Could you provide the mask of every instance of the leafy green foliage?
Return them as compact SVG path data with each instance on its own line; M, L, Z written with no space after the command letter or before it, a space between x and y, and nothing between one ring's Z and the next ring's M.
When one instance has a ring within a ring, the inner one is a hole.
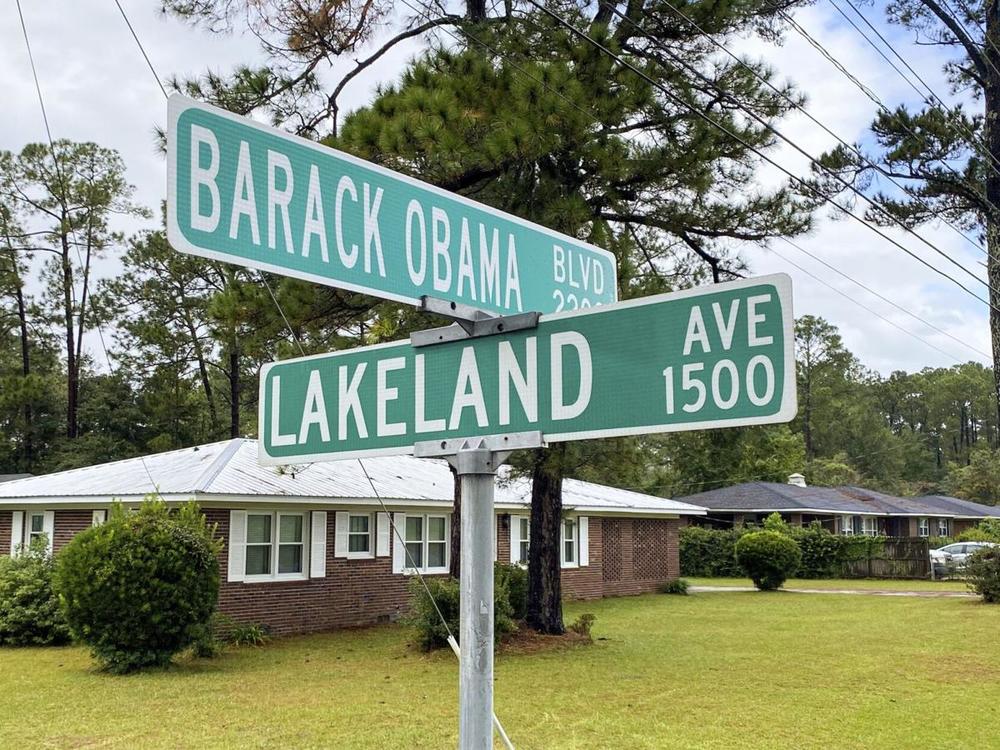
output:
M680 567L682 575L697 577L736 577L741 575L742 571L735 558L735 543L746 531L742 528L717 530L699 526L686 526L679 531L679 543Z
M964 572L970 589L982 597L985 603L1000 603L1000 547L989 547L975 552L967 561Z
M596 615L589 613L582 613L576 620L569 624L568 629L573 632L585 637L590 638L593 625L596 620Z
M528 576L526 568L520 565L505 564L497 562L494 566L494 578L495 584L505 587L508 591L511 608L511 615L514 620L521 621L526 617L527 609Z
M686 579L678 578L666 582L660 585L657 589L660 594L681 595L687 595L690 584Z
M997 505L1000 501L1000 451L992 450L988 445L979 445L972 450L967 465L956 464L950 469L946 484L951 493L958 497L989 505Z
M737 561L759 590L774 590L780 587L786 579L797 571L802 559L802 554L797 544L787 535L773 531L756 531L744 535L736 542L735 551Z
M409 585L411 596L411 611L403 621L416 629L418 646L426 651L447 646L448 629L459 640L460 608L460 586L458 580L450 577L429 577L424 579L427 586L426 591L418 578L412 578ZM494 579L494 635L496 640L509 633L516 632L515 607L512 603L509 583L517 577L506 573Z
M962 533L957 537L957 541L984 541L1000 543L1000 519L987 519L982 521L976 526Z
M842 574L842 564L847 558L847 547L851 538L835 535L826 530L817 522L813 522L804 528L795 530L793 537L801 551L801 560L796 576L803 578L833 578Z
M53 561L46 548L47 544L44 539L36 539L34 544L13 558L4 556L0 557L0 645L23 646L59 645L69 641L70 633L60 609L58 598L52 589Z
M222 546L193 502L171 513L164 502L148 497L136 513L128 513L118 504L112 507L107 522L78 534L60 553L54 582L72 635L89 646L94 657L109 671L119 673L168 664L172 657L204 635L216 606L219 586L219 565L217 556Z
M227 641L237 646L252 647L259 647L264 645L271 639L267 627L258 623L248 622L234 622L228 629L226 636Z

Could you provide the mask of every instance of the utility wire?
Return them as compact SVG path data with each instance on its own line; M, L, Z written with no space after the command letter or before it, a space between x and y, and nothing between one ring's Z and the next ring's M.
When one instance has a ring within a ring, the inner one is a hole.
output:
M68 179L62 174L62 168L56 151L42 92L23 11L20 0L16 0L16 5L28 57L50 151L57 175L62 183L63 192L62 199L64 212L68 204L66 192ZM82 269L84 265L80 249L80 244L70 220L69 231L73 238L73 244L78 263ZM109 370L113 371L110 358L100 323L96 323L100 342ZM74 304L76 303L76 292L74 284L70 289ZM81 316L81 327L84 322ZM71 219L67 212L67 220Z
M924 79L869 20L860 11L850 0L844 0L862 21L908 70L927 91L925 94L873 41L845 12L834 0L828 0L838 12L858 33L922 99L929 106L939 106L946 110L951 109ZM958 128L974 146L978 143L982 148L976 150L988 159L988 165L994 173L1000 175L997 169L1000 161L973 132L963 125Z
M909 336L944 355L951 361L960 361L961 359L931 343L918 335L909 331L883 315L854 298L792 260L772 247L770 251L786 262L859 307Z
M117 7L140 51L149 69L156 79L158 85L165 98L169 98L165 88L142 44L126 13L119 0L114 0Z
M555 20L570 31L636 74L671 100L687 109L697 117L729 136L824 202L828 203L884 239L937 274L947 279L971 296L1000 313L1000 308L978 296L964 284L949 274L933 265L875 226L866 221L781 165L727 127L714 119L697 107L682 99L638 68L583 32L577 29L557 14L533 0L528 0L530 4Z
M884 216L978 282L992 290L989 282L984 280L907 225L888 210L831 169L818 164L818 159L809 153L796 142L775 127L765 118L724 90L710 78L653 38L644 28L616 9L612 8L622 19L633 27L650 43L677 64L716 90L721 97L728 100L748 116L773 133L814 165L819 165L822 170L845 188L864 201Z
M806 255L873 295L917 321L978 354L990 359L992 355L977 348L958 338L952 334L938 327L888 298L866 285L814 254L808 251L787 237L779 237L785 242L798 251Z
M714 37L682 10L665 0L667 7L694 28L718 49L726 54L758 80L815 124L879 173L904 193L906 189L890 172L869 158L856 146L846 141L811 113L803 104L787 94L743 59ZM978 241L974 239L946 217L942 216L939 219L976 249L984 254L989 254ZM922 196L914 195L914 199L933 213L932 207ZM614 12L622 15L615 7Z
M918 140L923 140L913 129L908 126L899 114L890 110L874 91L857 78L843 63L786 12L781 10L779 14L789 25L793 29L867 97L874 103L882 114L896 122L907 134ZM960 172L943 157L934 159L960 181L964 179L964 175ZM1000 212L1000 207L991 204L986 210L996 221Z

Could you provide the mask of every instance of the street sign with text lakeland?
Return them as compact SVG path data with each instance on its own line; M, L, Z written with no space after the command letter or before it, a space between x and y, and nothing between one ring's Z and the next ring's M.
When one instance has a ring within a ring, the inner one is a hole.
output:
M581 309L617 301L616 258L607 251L355 157L175 94L168 102L167 237L175 250L410 304L418 304L424 295L504 314Z
M414 442L539 431L547 442L709 428L787 422L797 413L790 277L781 274L643 298L587 310L542 316L537 328L416 348L406 341L266 364L260 376L259 462L272 465L413 452Z

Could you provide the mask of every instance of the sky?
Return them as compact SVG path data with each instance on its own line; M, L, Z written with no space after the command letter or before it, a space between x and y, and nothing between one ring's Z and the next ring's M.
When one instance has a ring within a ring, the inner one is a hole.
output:
M793 278L795 315L820 315L839 327L846 345L867 366L885 374L899 369L911 371L969 361L989 362L988 307L850 218L834 219L831 211L823 211L812 234L795 239L798 245L942 330L937 332L843 278L779 239L772 243L773 251L754 246L743 249L753 275L786 272ZM157 150L153 131L166 121L166 102L113 2L45 3L21 2L54 138L89 140L121 152L137 202L153 210L157 219L125 221L119 228L130 231L156 227L166 185L166 162ZM871 142L868 127L878 107L799 35L790 31L781 46L750 39L739 41L737 50L768 62L780 80L788 80L807 96L807 110L847 142ZM120 0L156 69L162 78L194 76L209 69L224 73L236 64L263 60L253 36L211 34L159 14L152 0ZM15 4L6 2L0 12L0 78L5 95L0 122L0 149L15 151L46 136ZM890 107L903 101L916 106L920 101L906 82L843 20L829 0L822 0L796 12L796 19ZM932 47L916 46L908 32L883 22L878 5L860 7L938 95L948 100L949 90L941 72L942 55ZM348 110L366 104L378 83L394 81L421 44L415 41L394 52L346 88ZM921 227L919 234L983 278L983 253L944 225ZM778 128L808 152L817 155L837 142L798 112L781 122ZM931 264L958 277L982 297L987 289L949 264L912 234L885 228L886 233ZM808 160L785 144L768 155L798 176L808 174ZM122 267L113 253L96 266L97 277L113 276ZM774 185L783 176L765 164L760 171L761 184ZM99 360L97 338L92 336L86 344Z

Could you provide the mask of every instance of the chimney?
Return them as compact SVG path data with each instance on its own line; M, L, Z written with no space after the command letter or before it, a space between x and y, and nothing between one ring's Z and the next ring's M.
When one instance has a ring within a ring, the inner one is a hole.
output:
M807 486L805 478L801 473L794 473L790 475L789 474L787 484L801 487L805 487Z

